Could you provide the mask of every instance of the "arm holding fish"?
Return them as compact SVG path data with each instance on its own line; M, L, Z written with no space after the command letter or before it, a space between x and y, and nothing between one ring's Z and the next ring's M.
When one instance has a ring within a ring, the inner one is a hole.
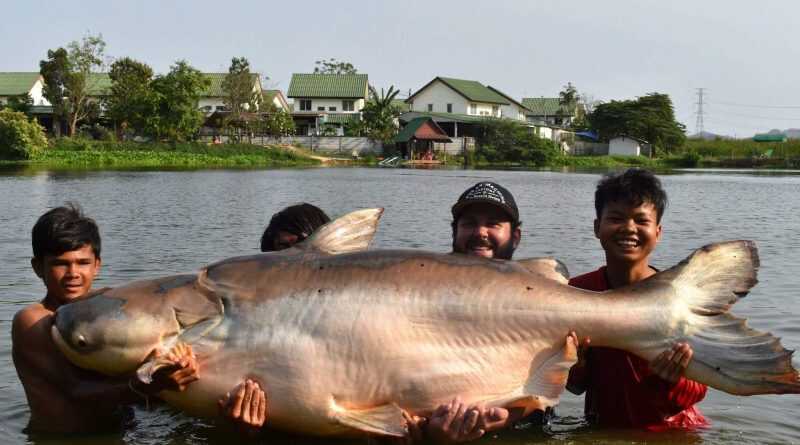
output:
M577 351L578 361L570 368L566 389L574 394L579 395L586 391L588 375L588 357L591 340L589 337L585 337L580 343L578 343L577 336L573 330L570 334L578 346Z
M23 382L40 381L47 382L46 387L34 387L26 386L26 390L42 401L53 397L48 388L58 388L62 395L74 403L85 405L92 404L97 410L106 407L112 409L121 404L131 403L140 399L141 394L153 394L164 389L175 389L182 390L188 382L196 378L196 364L191 357L176 357L173 366L166 367L156 375L152 383L134 388L132 377L111 378L80 369L69 362L53 342L51 335L53 320L52 312L40 308L32 307L19 312L14 318L12 325L13 358Z
M690 407L703 399L707 391L707 386L688 379L683 376L693 356L693 349L686 343L677 343L670 349L665 350L648 364L652 375L644 380L655 392L662 393L666 392L667 410L672 413L676 414Z
M498 430L512 426L532 414L534 410L527 407L515 407L507 409L502 407L487 408L481 404L468 407L457 398L448 404L439 406L428 421L425 430L428 438L439 443L456 443L473 441L481 437L487 432ZM566 355L576 355L579 343L577 335L571 331L566 337L564 348ZM409 430L412 435L414 431L410 426Z
M257 382L248 379L238 385L230 392L217 402L220 410L224 417L230 420L246 435L253 436L259 433L266 420L267 408L266 394Z

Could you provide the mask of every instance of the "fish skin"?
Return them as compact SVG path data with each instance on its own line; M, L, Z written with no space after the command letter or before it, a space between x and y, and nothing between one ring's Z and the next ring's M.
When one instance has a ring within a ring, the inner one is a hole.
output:
M424 416L456 395L468 403L484 402L489 406L509 406L524 399L542 408L556 404L565 384L566 372L575 358L564 355L565 336L570 330L592 338L592 345L622 348L649 360L676 341L688 341L696 351L686 376L735 394L800 393L797 371L791 366L791 354L772 336L752 330L726 312L754 283L758 257L753 244L741 241L708 246L673 268L632 286L601 294L569 287L512 261L490 260L469 256L398 250L359 251L337 255L316 254L301 248L282 253L233 258L207 267L191 280L185 276L133 283L60 308L53 334L62 350L73 348L69 341L81 329L97 333L91 337L113 339L105 345L90 345L95 352L85 357L71 350L67 357L78 365L103 372L108 359L96 351L106 351L115 361L127 360L131 370L141 366L141 354L155 329L165 329L151 349L167 349L187 339L200 361L200 379L182 393L165 391L160 395L172 405L193 415L217 417L216 400L246 378L257 380L267 392L271 427L314 435L404 434L399 408ZM105 319L97 316L99 302L107 298L125 301L123 308ZM739 350L752 359L737 367ZM135 346L136 354L126 354L126 341ZM94 318L80 326L84 313L92 313Z

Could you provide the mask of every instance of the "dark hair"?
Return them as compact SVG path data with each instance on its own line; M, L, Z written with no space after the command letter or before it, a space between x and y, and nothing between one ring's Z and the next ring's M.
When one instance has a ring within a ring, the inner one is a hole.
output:
M99 259L101 255L101 240L98 227L94 220L84 215L79 206L68 202L65 206L53 208L41 216L37 221L32 230L32 242L33 254L35 258L42 259L47 255L57 256L69 251L77 250L86 245L90 245L95 255Z
M644 169L631 168L622 173L606 175L598 184L595 194L595 204L597 219L601 218L602 212L608 202L627 202L638 207L644 203L652 203L657 213L657 220L659 224L667 204L667 196L661 185L661 181L652 173Z
M274 251L274 241L277 237L279 231L284 231L298 236L298 242L304 240L317 229L331 220L322 210L315 206L307 203L303 203L287 207L273 215L261 238L261 251L264 252Z

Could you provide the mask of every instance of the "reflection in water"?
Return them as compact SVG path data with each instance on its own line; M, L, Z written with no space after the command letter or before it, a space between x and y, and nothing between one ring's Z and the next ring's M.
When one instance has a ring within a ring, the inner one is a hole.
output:
M43 288L30 269L30 228L44 210L70 200L79 202L100 225L104 246L104 265L95 286L113 286L129 280L189 272L218 259L258 252L260 236L272 212L301 201L313 202L334 217L358 208L382 207L386 209L373 247L382 248L412 247L444 252L450 249L450 207L463 190L483 178L501 183L513 192L520 208L523 236L516 258L552 255L564 261L573 275L593 270L603 263L602 252L592 232L594 187L601 173L574 173L466 170L338 169L150 172L47 172L9 171L0 166L0 242L4 255L4 273L0 282L0 331L8 333L14 312L42 297ZM761 253L760 284L733 309L757 328L775 332L789 348L800 345L798 290L800 286L800 218L800 176L795 172L780 172L779 177L758 172L690 172L662 176L671 203L664 217L664 237L654 256L654 264L663 269L684 258L691 250L711 242L733 239L754 239ZM584 424L581 398L565 393L557 412L562 416L544 429L530 428L501 432L493 442L506 444L539 443L787 443L800 441L796 420L796 396L735 397L711 390L700 406L712 422L711 428L694 432L674 431L655 433L595 429ZM22 432L28 417L27 405L11 361L10 339L3 335L0 352L0 443L35 442L61 445L75 443L169 443L218 444L230 442L234 433L225 427L188 417L162 405L148 411L137 407L135 425L119 433L86 437L29 437ZM329 441L281 435L258 440L296 445Z

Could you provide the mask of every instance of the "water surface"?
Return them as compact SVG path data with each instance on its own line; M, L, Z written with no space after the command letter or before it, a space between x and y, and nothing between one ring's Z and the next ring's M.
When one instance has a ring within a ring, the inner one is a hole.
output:
M451 243L450 207L462 191L481 179L499 181L514 193L520 208L524 236L515 257L551 255L565 261L573 275L593 270L603 263L603 254L592 232L594 188L600 174L509 171L368 169L318 169L298 170L138 172L66 172L0 173L0 244L3 254L0 308L0 443L223 443L231 440L231 431L184 416L164 406L136 409L137 425L115 434L73 438L40 438L23 433L29 411L10 357L10 323L15 312L42 297L45 290L30 268L30 229L41 212L70 200L78 202L99 223L103 239L103 268L95 286L109 286L135 279L192 271L210 262L230 256L257 252L261 234L272 213L287 205L303 201L317 204L332 216L360 208L382 206L386 209L373 247L378 248L418 248L447 252ZM761 171L683 171L662 177L671 202L664 218L664 237L652 260L659 269L669 267L702 245L721 240L750 239L757 241L761 257L760 283L733 311L748 318L751 326L776 333L790 349L800 345L798 288L800 283L800 175L794 172L765 174ZM543 431L531 429L501 433L493 442L506 444L537 443L800 443L796 418L799 396L734 397L711 389L700 407L713 423L710 428L694 432L645 433L633 431L605 431L584 426L581 398L565 393L558 411L561 417ZM324 443L320 441L279 436L263 440L272 443Z

